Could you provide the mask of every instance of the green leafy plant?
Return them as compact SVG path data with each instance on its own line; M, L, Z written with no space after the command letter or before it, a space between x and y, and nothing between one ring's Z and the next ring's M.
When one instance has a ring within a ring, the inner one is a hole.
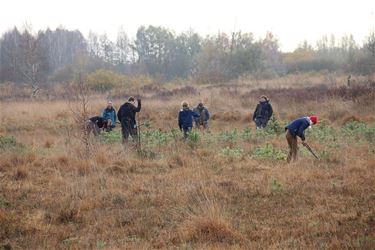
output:
M224 156L240 158L241 157L245 154L244 153L243 149L236 147L238 148L234 148L226 147L221 150L220 155Z
M252 156L256 158L270 159L277 160L286 160L287 155L282 151L274 148L272 144L266 144L265 146L256 148L252 153Z

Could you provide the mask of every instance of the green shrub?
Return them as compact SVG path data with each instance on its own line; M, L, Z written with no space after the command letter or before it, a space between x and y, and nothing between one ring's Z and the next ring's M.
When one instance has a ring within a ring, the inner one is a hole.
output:
M122 139L122 136L120 132L116 131L111 131L113 132L105 132L100 134L100 138L101 142L102 142L106 144L111 144L120 143Z
M285 130L283 126L282 127L278 121L275 116L272 116L267 125L265 129L267 133L272 134L280 135L280 134L284 133Z
M239 133L238 133L237 129L235 129L231 131L222 131L219 135L219 139L225 142L235 142L237 141L239 137Z
M274 148L272 144L266 144L265 146L256 148L251 155L255 158L272 159L275 160L286 160L287 156L283 151L279 150Z
M116 86L121 84L123 81L123 77L120 75L112 71L101 69L89 74L87 77L87 83L90 88L91 89L95 91L104 92L112 89Z
M11 150L20 150L24 149L24 145L21 144L17 142L15 138L12 136L0 136L0 151Z
M245 129L241 135L241 138L244 140L249 140L251 139L253 135L252 136L252 132L250 128L245 128Z
M236 147L238 148L234 148L226 147L221 150L220 155L230 157L234 157L239 158L243 156L244 154L244 153L243 149Z

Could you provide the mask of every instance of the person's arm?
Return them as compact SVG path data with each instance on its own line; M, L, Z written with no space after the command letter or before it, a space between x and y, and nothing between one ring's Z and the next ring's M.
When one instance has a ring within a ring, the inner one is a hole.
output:
M273 113L273 109L271 104L269 104L269 110L270 108L269 113L269 118L268 116L269 120L271 118Z
M198 118L201 116L197 113L192 111L191 113L193 117Z
M133 110L136 112L140 112L141 108L141 99L137 99L138 104L136 108Z
M253 114L253 120L254 122L258 111L259 105L259 103L256 107L256 108Z
M308 125L306 126L305 124L301 124L297 132L297 135L302 139L300 140L305 141L305 136L304 132L306 128L307 130Z
M117 114L117 117L120 122L121 120L121 116L122 116L121 112L122 110L122 106L121 106Z
M205 108L206 112L206 120L207 122L210 118L210 114L207 108L206 110Z

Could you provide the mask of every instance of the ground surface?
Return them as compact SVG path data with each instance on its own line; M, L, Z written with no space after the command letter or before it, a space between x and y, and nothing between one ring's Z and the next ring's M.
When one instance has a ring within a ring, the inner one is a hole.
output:
M267 91L243 84L235 85L180 87L168 91L159 87L134 90L144 98L139 120L150 125L142 128L142 154L121 145L119 129L89 141L89 156L86 160L79 127L74 123L72 110L79 110L79 104L60 100L51 101L9 100L1 102L0 153L0 247L17 249L86 248L111 249L121 248L234 249L321 249L375 249L375 104L371 88L363 91L356 89L328 90L320 85L326 83L322 81L309 90L296 86L288 91L269 86ZM306 114L317 114L320 119L320 124L307 132L307 140L321 159L316 161L305 149L300 148L298 161L288 165L285 161L287 149L283 127L288 121ZM185 144L175 124L179 105L184 98L194 104L203 99L212 114L210 134L194 131ZM250 118L260 92L270 95L277 119L264 131L255 131ZM106 95L95 95L89 102L90 115L96 115L105 103ZM117 109L123 100L113 99Z

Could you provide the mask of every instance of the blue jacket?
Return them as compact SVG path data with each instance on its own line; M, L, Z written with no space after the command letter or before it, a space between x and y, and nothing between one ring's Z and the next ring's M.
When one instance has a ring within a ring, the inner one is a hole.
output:
M117 118L116 115L116 110L114 108L110 109L106 108L103 110L102 117L107 120L110 119L111 119L112 123L112 125L116 125Z
M303 141L305 140L305 136L304 131L311 125L308 117L303 117L293 121L288 125L285 128L289 130L290 133L294 136L299 136L302 140Z
M180 129L185 129L192 128L193 124L193 117L198 119L199 115L188 108L184 108L186 109L182 109L179 113L178 120L178 124Z

